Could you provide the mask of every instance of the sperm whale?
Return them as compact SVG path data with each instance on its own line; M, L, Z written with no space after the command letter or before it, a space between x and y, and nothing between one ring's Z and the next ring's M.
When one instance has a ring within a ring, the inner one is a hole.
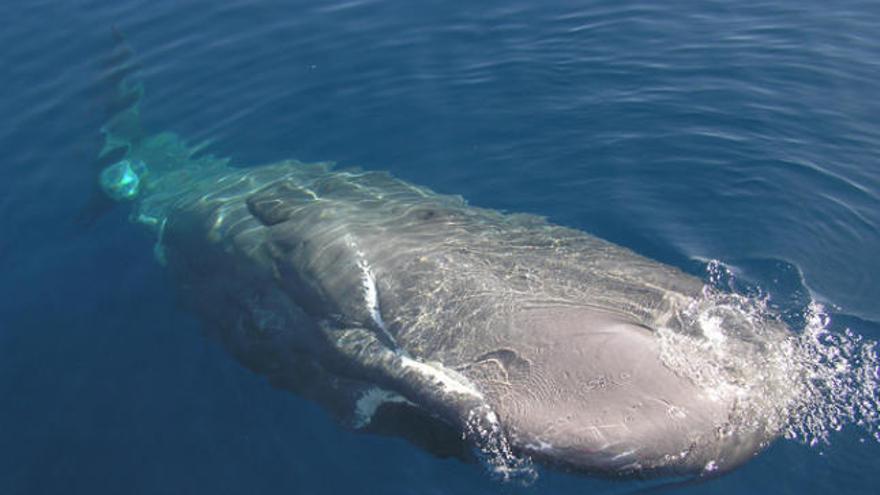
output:
M172 274L181 298L203 320L205 331L247 367L265 376L274 384L315 401L351 428L400 435L440 454L461 443L499 469L524 459L581 472L618 476L689 475L727 471L755 456L781 434L781 416L798 391L781 378L747 368L787 342L791 331L773 318L740 318L726 305L708 307L701 279L599 238L526 214L509 214L470 205L461 197L440 194L381 172L292 160L247 167L207 154L170 132L150 133L142 128L139 113L144 88L127 76L118 82L115 112L104 126L99 183L105 196L131 209L131 219L153 233L155 258ZM741 361L718 360L721 340L726 351L737 350L756 359Z

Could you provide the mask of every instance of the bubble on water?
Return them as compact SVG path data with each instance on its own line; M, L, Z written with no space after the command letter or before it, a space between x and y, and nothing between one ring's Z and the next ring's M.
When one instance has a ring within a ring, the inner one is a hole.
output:
M496 414L487 406L481 406L471 410L468 415L464 435L474 441L478 458L491 474L500 480L507 482L517 482L528 485L534 482L538 476L537 471L529 458L516 455L511 446L498 421Z

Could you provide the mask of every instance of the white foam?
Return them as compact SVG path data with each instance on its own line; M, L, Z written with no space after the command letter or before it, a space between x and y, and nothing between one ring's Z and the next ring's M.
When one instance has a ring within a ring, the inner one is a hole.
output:
M537 473L528 457L520 457L515 454L494 413L488 405L485 404L474 408L469 411L466 423L466 434L476 442L478 455L484 466L494 475L505 481L518 480L526 484L530 483L537 478Z
M724 334L721 326L723 322L721 318L716 316L711 316L707 314L701 314L698 319L700 327L704 335L710 343L717 345L723 343L726 338Z
M372 387L365 392L357 401L355 407L355 428L362 428L370 424L376 412L381 405L388 403L400 403L414 405L408 400L399 394L377 387Z
M402 354L401 359L402 366L413 370L424 376L431 378L434 382L439 384L448 392L471 396L480 399L484 397L467 379L458 373L439 364L429 364L423 363ZM497 422L497 417L492 413L492 417L486 419Z
M623 458L632 456L638 449L631 449L626 451L625 451L615 455L610 459L614 460L619 460Z
M536 443L528 443L524 446L528 449L534 451L541 451L546 452L554 450L555 447L550 443L543 440L538 439Z

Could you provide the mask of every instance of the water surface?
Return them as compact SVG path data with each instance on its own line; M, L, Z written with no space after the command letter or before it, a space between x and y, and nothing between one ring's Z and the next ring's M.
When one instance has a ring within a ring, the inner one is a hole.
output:
M0 91L0 220L0 395L0 493L345 493L629 493L643 485L543 472L532 486L497 483L479 467L435 458L400 440L358 435L342 430L314 405L267 385L200 336L199 324L176 304L166 275L151 258L150 242L119 208L85 229L74 222L92 187L91 162L100 144L102 65L111 48L110 26L120 26L136 50L147 89L143 119L154 130L170 129L195 140L214 139L213 151L246 166L291 157L383 170L485 207L541 214L704 277L708 260L718 260L732 270L741 286L760 291L795 325L811 300L825 306L833 331L851 330L869 339L880 340L880 98L880 6L868 1L822 2L562 2L303 2L104 2L72 0L65 2L7 2L1 5ZM849 426L815 447L785 440L731 475L681 490L690 493L868 493L880 482L880 446L866 431Z

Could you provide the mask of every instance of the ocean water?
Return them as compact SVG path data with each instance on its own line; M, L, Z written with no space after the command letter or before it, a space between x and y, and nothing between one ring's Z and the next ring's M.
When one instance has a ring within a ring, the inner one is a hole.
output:
M797 328L811 303L824 307L830 332L880 340L880 6L870 1L817 2L577 2L237 1L69 1L4 2L0 7L0 222L0 494L331 493L446 494L630 493L646 488L642 482L605 480L542 470L532 484L500 482L480 466L431 456L402 440L349 433L312 403L271 387L201 336L198 321L178 306L167 274L153 261L150 240L116 208L86 228L76 222L93 186L107 57L113 49L111 27L121 28L137 55L146 89L142 118L152 130L172 130L194 141L213 139L212 151L245 166L291 157L378 169L488 208L544 215L556 223L579 228L708 279L713 259L735 275L734 290L768 295L772 306ZM880 444L869 430L848 423L817 444L782 439L745 466L720 478L669 491L685 493L876 493L880 478Z

